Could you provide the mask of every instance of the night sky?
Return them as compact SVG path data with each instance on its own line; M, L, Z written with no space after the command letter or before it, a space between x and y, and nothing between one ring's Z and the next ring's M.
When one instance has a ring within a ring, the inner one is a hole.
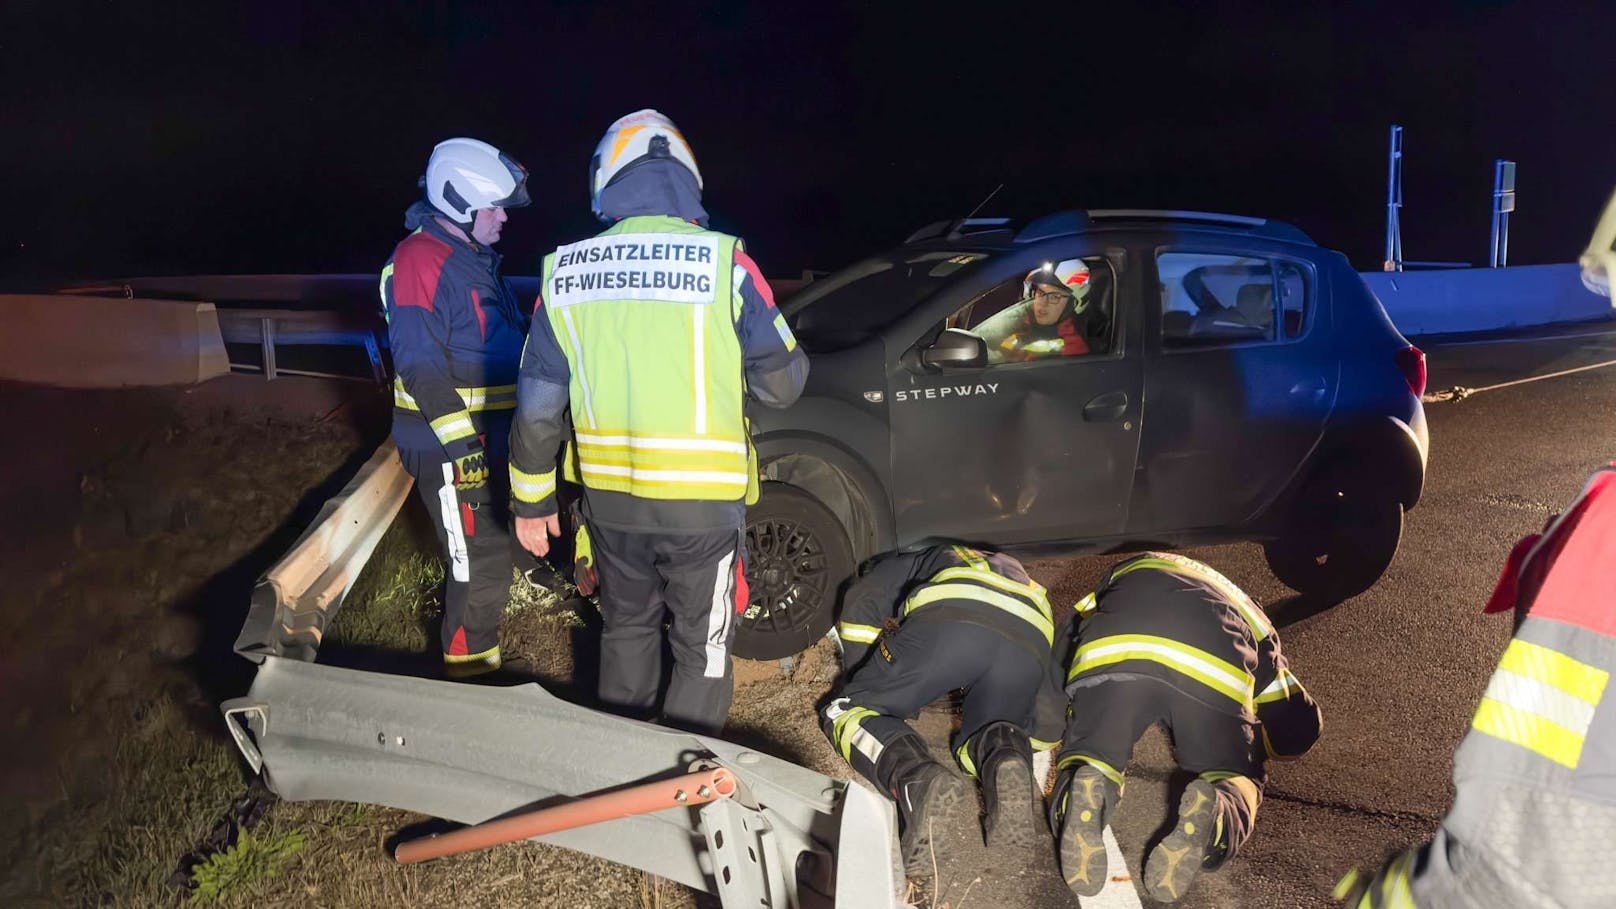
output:
M1006 187L981 213L1031 215L1070 207L1161 207L1233 212L1290 220L1367 269L1382 259L1387 126L1405 125L1405 257L1485 262L1493 158L1519 161L1519 209L1513 220L1511 264L1574 260L1616 178L1616 3L1383 3L967 4L287 3L201 3L193 13L150 13L148 3L9 3L0 18L0 159L11 209L0 227L0 280L209 273L371 272L395 244L432 144L455 134L490 140L529 167L534 207L515 213L501 243L508 274L534 273L543 251L598 230L588 212L585 166L601 131L617 116L650 105L680 124L702 164L714 226L744 236L768 273L788 278L804 268L833 268L893 244L921 223L966 213L1001 182Z

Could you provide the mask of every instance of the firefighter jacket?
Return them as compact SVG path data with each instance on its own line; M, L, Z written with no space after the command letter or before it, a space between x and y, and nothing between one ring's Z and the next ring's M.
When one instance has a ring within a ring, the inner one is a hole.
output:
M1046 667L1046 681L1038 695L1035 726L1031 733L1035 748L1043 750L1057 745L1065 724L1066 700L1059 681L1059 665L1052 652L1056 638L1055 622L1044 588L1029 577L1021 564L1011 556L955 545L937 546L910 553L893 553L880 558L848 588L837 629L843 646L843 664L848 670L857 667L880 642L881 634L921 614L928 621L956 621L991 628L1021 645L1031 659Z
M1616 840L1616 707L1608 685L1616 666L1616 463L1597 472L1575 502L1538 537L1528 538L1512 554L1488 611L1513 607L1522 619L1493 674L1454 760L1455 802L1432 841L1393 859L1353 895L1356 907L1480 907L1506 906L1605 907L1616 905L1616 868L1609 853ZM1351 874L1341 890L1355 887Z
M1266 751L1270 757L1299 757L1314 745L1322 729L1321 711L1286 664L1276 631L1260 607L1236 585L1210 567L1181 555L1151 552L1119 563L1076 608L1084 616L1067 675L1068 688L1114 678L1149 677L1164 682L1186 695L1240 719L1259 722Z
M448 233L429 204L419 201L406 212L406 228L414 231L399 244L381 272L380 292L395 369L394 437L401 448L417 450L441 449L451 461L482 447L479 436L486 433L490 416L515 409L516 375L528 323L512 291L499 272L500 256L489 247Z

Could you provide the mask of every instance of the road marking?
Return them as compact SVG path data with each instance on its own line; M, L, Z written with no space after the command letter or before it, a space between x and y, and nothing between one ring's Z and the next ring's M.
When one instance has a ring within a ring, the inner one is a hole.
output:
M1108 880L1098 895L1080 900L1081 909L1141 909L1142 904L1121 850L1111 829L1108 825L1102 833L1107 857Z

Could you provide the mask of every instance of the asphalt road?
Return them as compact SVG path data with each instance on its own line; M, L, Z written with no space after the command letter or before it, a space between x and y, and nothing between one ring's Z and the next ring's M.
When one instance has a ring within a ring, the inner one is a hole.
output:
M1324 708L1326 732L1314 751L1298 762L1273 765L1255 836L1237 860L1217 874L1204 875L1180 906L1330 907L1329 890L1348 867L1378 865L1387 854L1428 837L1452 801L1451 758L1509 634L1509 620L1480 613L1510 547L1573 497L1595 467L1616 457L1616 369L1614 365L1477 393L1427 406L1432 450L1424 498L1407 516L1401 549L1384 579L1367 593L1329 608L1300 599L1268 574L1259 546L1237 545L1189 551L1229 576L1264 604L1278 625L1290 664ZM1616 333L1608 323L1600 327L1538 331L1531 335L1428 345L1432 389L1481 388L1616 360ZM1174 766L1164 737L1153 730L1137 748L1115 828L1132 873L1137 877L1146 842L1166 820ZM1053 602L1071 602L1086 593L1114 556L1030 563L1033 575L1051 587Z

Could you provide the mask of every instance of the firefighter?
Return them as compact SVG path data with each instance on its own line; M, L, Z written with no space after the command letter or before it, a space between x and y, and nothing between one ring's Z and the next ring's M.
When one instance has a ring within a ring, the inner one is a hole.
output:
M435 146L421 182L425 198L407 209L404 226L412 233L398 244L381 273L380 290L396 374L392 433L402 459L433 519L447 562L442 641L445 674L454 679L488 674L502 666L497 630L513 576L505 463L511 412L516 404L516 375L528 322L500 269L500 257L494 250L510 209L529 205L525 168L493 146L471 138L451 138Z
M1063 876L1079 896L1094 896L1106 882L1106 855L1101 835L1123 792L1123 772L1137 739L1156 721L1167 726L1181 768L1196 775L1181 797L1173 829L1148 855L1144 871L1147 893L1165 903L1182 897L1200 871L1221 867L1251 834L1261 797L1266 759L1299 757L1313 746L1323 726L1320 710L1287 666L1276 631L1257 603L1211 567L1182 556L1152 551L1113 565L1096 590L1077 605L1081 621L1066 680L1071 703L1051 808Z
M1023 300L984 322L977 330L989 348L990 363L1025 362L1044 358L1087 355L1090 351L1084 332L1089 296L1090 269L1080 260L1069 260L1056 264L1046 263L1028 273L1023 283Z
M896 801L904 862L912 872L931 867L931 854L944 829L976 828L976 798L972 786L931 755L921 737L905 723L923 707L956 689L965 689L962 724L952 740L954 758L967 775L982 781L987 813L985 824L987 845L1029 848L1046 839L1041 816L1041 788L1034 783L1032 751L1053 748L1066 712L1053 657L1054 624L1046 593L1013 557L956 546L939 546L880 558L848 589L838 629L843 646L844 686L820 713L824 732L851 766Z
M1604 907L1616 905L1616 874L1607 855L1616 832L1616 718L1609 682L1616 660L1616 462L1597 472L1567 510L1513 548L1485 612L1514 611L1516 627L1454 759L1455 801L1432 841L1394 857L1371 877L1349 872L1338 884L1334 895L1356 909L1513 906ZM1616 270L1616 199L1613 195L1580 262L1584 284L1595 293L1611 296L1610 274Z
M734 688L729 652L738 613L747 607L743 529L745 505L756 500L759 474L743 411L748 401L783 408L796 401L807 377L807 361L774 303L771 288L738 239L706 228L702 178L690 147L673 122L655 110L641 110L613 123L598 145L589 170L594 213L609 227L598 236L559 248L544 260L541 291L522 364L510 468L519 541L541 557L561 530L555 498L557 456L565 443L564 476L583 485L581 510L598 579L603 619L599 697L607 705L635 715L647 712L657 700L665 613L675 665L661 711L664 722L711 734L723 727Z

